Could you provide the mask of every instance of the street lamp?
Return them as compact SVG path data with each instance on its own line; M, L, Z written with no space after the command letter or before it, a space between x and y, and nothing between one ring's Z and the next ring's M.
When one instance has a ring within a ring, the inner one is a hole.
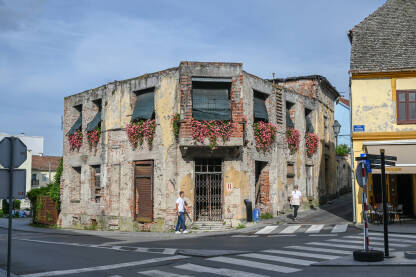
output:
M338 134L340 133L341 125L337 120L335 120L333 126L334 132L336 139L336 147L338 144Z

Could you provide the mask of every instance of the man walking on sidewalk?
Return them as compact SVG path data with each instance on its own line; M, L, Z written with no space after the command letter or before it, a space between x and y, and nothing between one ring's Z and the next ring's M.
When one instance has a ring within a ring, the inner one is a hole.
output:
M298 189L298 185L295 185L294 188L293 192L292 190L291 200L290 202L294 209L294 220L298 219L297 218L297 215L300 204L302 200L301 197L302 196L300 191Z
M188 233L187 229L186 231L185 220L185 209L187 209L187 206L184 200L184 192L182 191L180 191L179 196L180 196L176 201L176 211L178 218L176 227L175 232L176 234L180 234L180 229L182 226L183 233Z

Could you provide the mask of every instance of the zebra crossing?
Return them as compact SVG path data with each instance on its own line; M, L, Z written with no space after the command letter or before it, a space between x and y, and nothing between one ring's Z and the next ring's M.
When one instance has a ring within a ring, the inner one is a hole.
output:
M262 235L275 235L277 234L286 235L303 233L307 234L314 235L321 233L325 233L332 234L342 233L346 232L348 228L348 224L337 224L333 225L317 224L292 224L288 225L270 225L266 226L254 233L255 236ZM236 235L233 237L242 237L242 235ZM252 237L254 235L249 235Z
M240 276L245 277L252 276L256 277L275 276L302 271L309 266L328 260L333 260L352 254L352 250L360 248L362 243L362 236L357 235L346 235L336 239L329 238L319 241L306 242L302 245L291 245L282 247L279 249L266 249L261 251L227 256L220 256L205 258L201 261L186 260L184 264L174 265L167 268L152 270L143 270L137 272L139 276L145 276L158 277L165 276L169 277L184 276L198 276L208 274L233 277ZM416 246L416 235L410 235L390 234L390 240L395 244L394 249L405 248L411 246ZM381 234L375 233L371 234L375 241L369 247L376 250L380 244Z

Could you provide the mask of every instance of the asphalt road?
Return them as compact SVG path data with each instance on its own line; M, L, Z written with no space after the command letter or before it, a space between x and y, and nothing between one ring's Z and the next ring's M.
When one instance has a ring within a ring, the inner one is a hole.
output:
M187 239L185 234L177 235L183 239L158 241L145 243L141 242L124 243L111 239L88 235L70 234L49 234L14 231L12 273L24 276L40 277L45 276L106 276L110 277L145 276L284 276L357 276L361 275L372 276L413 276L416 271L416 266L327 267L311 266L315 263L350 255L352 250L361 246L359 235L361 231L350 226L346 230L334 229L335 225L325 224L318 232L306 233L313 226L299 222L301 226L291 233L281 232L288 227L294 229L293 224L269 228L267 234L256 234L257 230L247 234L233 234L192 238ZM6 230L0 228L0 268L6 269L7 234ZM407 238L405 243L400 241L404 238L396 238L394 249L401 250L416 246L416 236Z

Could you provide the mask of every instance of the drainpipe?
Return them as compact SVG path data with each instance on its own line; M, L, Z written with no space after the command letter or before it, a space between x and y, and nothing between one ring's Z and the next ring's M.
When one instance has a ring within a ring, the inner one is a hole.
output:
M349 111L350 121L350 135L351 145L350 149L351 169L351 179L352 191L353 217L353 221L354 225L357 221L356 220L356 208L355 189L354 168L354 157L353 144L352 133L353 129L352 116L352 103L351 82L351 73L349 73L349 93L350 107Z

